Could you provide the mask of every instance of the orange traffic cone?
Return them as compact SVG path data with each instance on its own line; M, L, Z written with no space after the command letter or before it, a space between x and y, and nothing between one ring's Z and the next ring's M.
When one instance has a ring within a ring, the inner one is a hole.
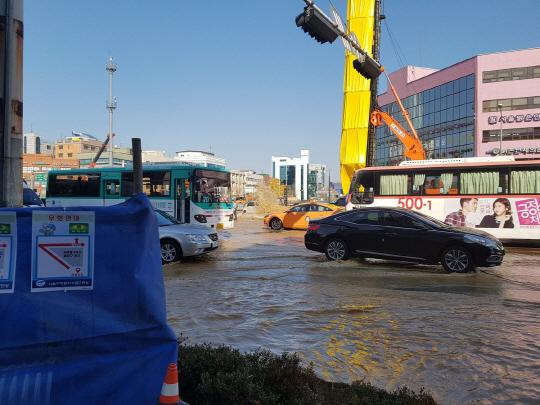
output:
M172 363L168 367L167 371L162 388L161 393L157 402L159 405L180 404L186 404L180 400L179 396L178 381L178 372L176 364Z

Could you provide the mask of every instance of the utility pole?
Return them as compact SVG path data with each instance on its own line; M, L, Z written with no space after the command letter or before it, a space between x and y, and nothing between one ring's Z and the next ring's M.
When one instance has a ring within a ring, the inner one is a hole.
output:
M328 181L328 197L329 203L333 202L331 200L331 190L330 173L330 169L328 169L329 180Z
M374 25L373 56L377 63L380 59L380 50L381 28L381 20L385 19L385 16L381 14L381 0L375 0ZM375 157L376 141L377 129L370 121L368 128L368 144L366 160L366 166L370 167L375 166ZM378 94L378 78L373 78L370 83L371 100L370 101L370 114L372 113L378 103L377 104Z
M110 77L110 99L107 103L106 107L109 111L109 135L110 137L108 149L109 151L109 166L113 168L113 139L112 141L113 133L113 112L117 105L116 97L113 98L113 74L117 69L117 65L113 61L112 56L109 61L106 65L106 69L109 73Z
M4 22L0 27L0 36L3 41L0 48L0 93L2 109L2 125L0 125L0 207L22 207L22 183L23 132L22 128L23 110L23 89L22 85L23 67L23 0L7 0L0 3L0 16Z

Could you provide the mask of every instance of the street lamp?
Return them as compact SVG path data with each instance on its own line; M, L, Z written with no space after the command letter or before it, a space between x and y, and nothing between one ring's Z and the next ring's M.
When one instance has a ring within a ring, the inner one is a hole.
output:
M502 115L502 111L503 105L499 103L498 106L498 108L500 112L500 141L499 156L503 155L502 154L502 149L503 133L502 126L503 122Z

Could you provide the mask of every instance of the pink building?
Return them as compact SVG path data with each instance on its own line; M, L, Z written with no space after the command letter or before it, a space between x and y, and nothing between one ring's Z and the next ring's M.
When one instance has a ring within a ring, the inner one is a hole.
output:
M540 48L536 48L476 56L441 70L407 66L388 75L410 116L426 151L428 159L480 156L513 155L516 160L540 158ZM394 165L404 160L402 144L387 126L377 129L375 166ZM407 125L391 91L378 96L379 105L408 129ZM502 154L500 149L502 127Z

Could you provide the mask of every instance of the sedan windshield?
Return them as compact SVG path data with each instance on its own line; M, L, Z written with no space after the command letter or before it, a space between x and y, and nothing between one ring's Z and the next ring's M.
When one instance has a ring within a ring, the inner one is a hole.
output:
M452 226L448 224L430 216L420 212L415 211L414 214L420 216L425 219L435 224L440 227L447 228L451 227Z
M155 210L158 223L158 226L165 226L181 224L183 223L165 212L160 210Z

